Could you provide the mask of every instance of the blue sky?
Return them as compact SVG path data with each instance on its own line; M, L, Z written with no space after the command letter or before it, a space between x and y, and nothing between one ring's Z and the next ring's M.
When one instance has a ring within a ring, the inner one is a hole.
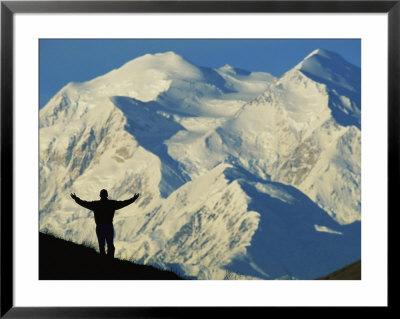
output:
M278 77L293 67L312 51L318 48L336 52L354 65L361 66L361 40L357 39L150 39L146 40L126 39L41 39L39 43L39 108L43 107L51 97L70 81L83 82L106 73L137 57L150 53L173 51L196 65L216 68L226 64L251 71L266 71Z

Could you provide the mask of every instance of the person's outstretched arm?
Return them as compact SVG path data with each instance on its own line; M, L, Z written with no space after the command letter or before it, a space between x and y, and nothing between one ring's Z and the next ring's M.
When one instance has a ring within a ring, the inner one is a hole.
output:
M139 196L139 195L137 192L133 197L127 200L121 201L117 201L115 202L116 204L115 210L117 210L127 206L131 204L137 200Z
M91 210L93 209L92 206L91 202L86 201L82 200L78 197L74 194L76 193L71 193L71 197L75 200L76 203L83 207Z

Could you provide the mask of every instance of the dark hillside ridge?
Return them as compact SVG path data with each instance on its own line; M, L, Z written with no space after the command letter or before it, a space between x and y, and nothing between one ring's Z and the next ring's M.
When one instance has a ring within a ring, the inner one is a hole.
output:
M39 232L39 280L182 280L183 278L172 272L160 270L150 266L142 265L138 265L131 262L117 259L111 260L105 257L100 256L94 249ZM361 260L354 263L323 277L316 280L361 280Z
M361 260L359 260L328 275L320 278L317 279L319 280L361 280Z
M150 266L142 265L138 265L131 262L117 259L111 259L101 256L92 248L80 245L39 232L39 280L181 280L182 278L172 272L160 270Z

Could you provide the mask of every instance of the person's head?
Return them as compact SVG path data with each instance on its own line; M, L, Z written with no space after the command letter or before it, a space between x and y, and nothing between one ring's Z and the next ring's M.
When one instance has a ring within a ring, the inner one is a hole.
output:
M100 198L102 199L106 199L108 198L108 194L107 190L103 189L100 191Z

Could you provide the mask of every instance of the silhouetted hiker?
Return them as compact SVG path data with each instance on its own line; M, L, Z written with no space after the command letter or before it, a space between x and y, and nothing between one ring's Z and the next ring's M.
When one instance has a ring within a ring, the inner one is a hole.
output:
M114 233L113 222L114 215L116 210L120 209L127 206L136 201L140 194L136 194L131 198L124 201L109 200L107 190L103 189L100 192L100 200L90 202L82 200L74 194L71 193L71 197L75 200L75 202L85 208L89 209L93 211L96 225L96 232L98 240L100 252L101 255L105 255L105 242L107 242L107 256L114 257L115 248L113 242Z

